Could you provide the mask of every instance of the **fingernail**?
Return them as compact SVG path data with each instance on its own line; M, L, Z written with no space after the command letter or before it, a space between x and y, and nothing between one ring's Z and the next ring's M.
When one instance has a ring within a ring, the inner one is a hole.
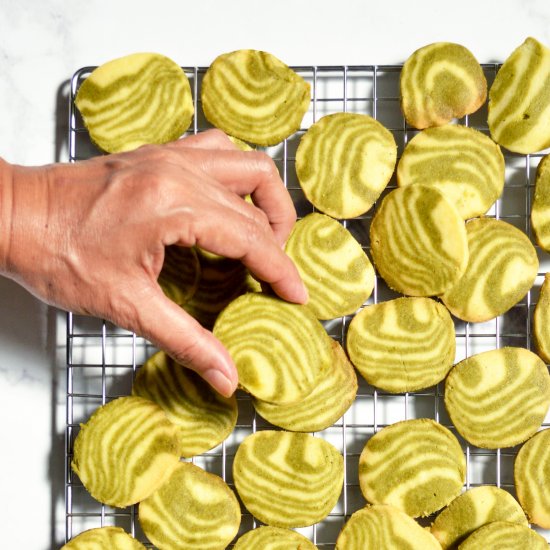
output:
M236 388L235 384L227 377L220 371L216 369L209 369L202 373L202 377L220 394L226 397L230 397L234 392Z

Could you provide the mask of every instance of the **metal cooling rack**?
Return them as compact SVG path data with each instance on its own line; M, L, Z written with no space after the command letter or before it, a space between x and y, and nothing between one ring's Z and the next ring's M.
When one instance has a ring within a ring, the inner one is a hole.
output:
M119 525L150 547L137 522L137 507L114 509L99 503L90 497L70 467L73 445L80 426L98 406L115 397L129 394L136 369L156 350L143 339L100 320L68 313L66 328L67 369L66 420L66 539L71 538L85 529L107 525ZM310 528L298 529L322 549L333 548L339 531L351 514L365 505L358 483L358 462L360 453L368 438L385 426L401 420L422 417L433 418L452 430L463 445L467 466L466 488L482 485L496 485L514 493L513 462L518 448L490 451L467 445L451 424L444 406L442 384L420 392L394 395L375 390L359 376L359 391L354 405L333 427L313 435L325 438L342 451L345 466L344 487L337 506L323 522ZM314 210L301 191L295 175L295 152L300 138L310 125L324 115L343 111L369 114L386 126L394 135L400 156L405 144L418 132L406 125L399 108L399 74L402 66L370 66L310 66L293 68L312 85L312 101L301 130L278 146L264 149L275 161L301 217ZM545 271L550 271L550 256L537 249L540 261L540 270L535 285L523 300L502 316L486 323L472 324L456 320L457 361L476 353L508 345L532 348L531 319ZM503 194L487 215L511 222L531 237L530 212L536 167L542 155L519 155L504 151L506 166L506 183ZM249 398L239 391L239 417L235 431L223 444L192 461L220 476L232 486L232 461L239 443L247 435L270 425L256 415ZM85 67L74 74L71 83L69 123L69 153L71 162L102 154L92 145L74 104L74 98L79 86L94 67ZM205 68L183 68L190 80L196 111L189 133L196 133L210 127L202 114L199 89ZM365 215L342 222L370 255L368 235L373 210ZM487 106L459 122L487 133ZM342 342L351 316L324 323L330 335ZM378 278L368 304L386 300L397 296ZM256 526L254 519L244 508L240 535ZM491 64L482 66L490 86L500 65ZM538 531L550 541L550 531ZM543 426L550 427L550 414ZM396 186L393 178L388 190Z

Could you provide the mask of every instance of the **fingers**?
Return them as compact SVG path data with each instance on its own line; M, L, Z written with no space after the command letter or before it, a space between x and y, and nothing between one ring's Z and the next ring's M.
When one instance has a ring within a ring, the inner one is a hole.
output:
M227 397L233 394L237 387L238 379L236 368L228 352L215 337L182 309L166 297L158 287L143 303L137 304L138 310L139 326L137 332L174 358L177 362L195 371L217 391Z
M225 133L217 129L211 129L195 135L191 135L175 141L169 144L169 146L184 148L209 149L216 150L236 150L238 149Z

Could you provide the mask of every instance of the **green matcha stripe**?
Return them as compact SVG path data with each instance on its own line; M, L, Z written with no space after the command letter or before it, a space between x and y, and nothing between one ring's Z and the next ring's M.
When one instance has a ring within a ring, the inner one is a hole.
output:
M473 532L459 547L460 550L476 550L483 549L516 550L520 549L539 550L548 550L548 541L535 531L526 526L503 521L495 521L484 526Z
M547 273L541 288L539 298L533 316L533 326L534 338L538 353L545 362L550 363L550 273Z
M145 548L140 542L125 532L122 528L118 527L106 526L107 527L96 528L85 531L73 538L60 549L63 550L99 550L103 549L132 550L144 550Z
M472 220L466 224L469 252L469 263L458 283L442 296L442 300L453 314L463 320L476 322L489 320L505 312L520 300L532 286L538 272L538 260L536 251L526 235L518 229L504 221L486 218Z
M531 213L531 223L537 244L546 251L550 251L550 156L546 155L540 162L537 169L535 184L535 193Z
M504 183L504 159L499 147L489 138L480 132L468 127L456 125L448 125L441 127L431 128L417 134L407 145L398 165L397 171L398 185L402 187L407 185L418 184L433 186L443 193L450 202L455 205L464 219L484 214L501 194Z
M226 547L236 534L241 520L238 502L235 496L222 479L215 475L206 472L190 463L180 462L166 483L148 498L139 504L139 521L144 532L152 543L161 548L168 548L192 550L216 550Z
M434 385L441 381L452 367L455 356L455 333L452 319L444 306L428 298L401 298L366 307L353 318L347 333L347 348L351 360L363 377L372 385L394 393L420 390Z
M252 530L240 537L234 547L235 550L316 550L317 548L311 541L293 530L275 527L263 526Z
M427 516L443 507L460 493L465 477L465 461L460 445L451 432L431 419L415 419L396 423L383 429L369 439L360 457L359 470L359 477L361 489L366 499L372 504L389 504L397 507L412 517Z
M344 526L337 540L336 550L359 550L381 548L393 548L401 550L436 550L441 548L434 537L414 520L398 509L387 505L373 505L357 511L350 518Z
M485 448L511 447L524 441L537 431L544 419L550 403L550 376L544 363L533 353L521 348L502 348L473 356L457 364L447 377L445 391L445 405L454 424L463 437L473 444Z
M288 303L277 298L257 293L250 293L235 299L219 316L214 327L214 333L226 347L237 365L240 386L260 399L275 403L289 403L297 401L312 391L314 385L322 374L326 372L332 359L331 341L321 324L307 307Z
M220 444L231 432L236 424L238 412L235 396L226 398L218 394L196 373L178 364L163 352L158 352L149 359L139 371L134 382L132 393L155 402L164 410L169 420L179 427L182 456L187 457L195 456Z
M278 527L297 527L311 525L325 518L335 505L341 491L343 479L343 459L337 449L322 439L313 437L307 434L275 431L262 431L248 436L240 445L234 460L233 473L236 488L244 504L252 514L266 524Z
M525 154L532 153L544 149L550 145L547 129L550 122L550 50L533 38L528 38L507 59L498 72L489 94L489 110L488 121L491 135L495 141L512 151Z
M546 529L550 528L550 428L537 433L525 443L518 453L514 466L514 475L516 490L518 498L530 521Z

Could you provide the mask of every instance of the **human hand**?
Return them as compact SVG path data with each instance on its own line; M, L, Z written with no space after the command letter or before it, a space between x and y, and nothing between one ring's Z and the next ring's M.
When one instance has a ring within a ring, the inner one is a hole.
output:
M43 301L64 309L103 318L145 337L184 365L195 370L223 395L231 395L237 386L237 373L229 354L218 340L178 306L165 297L157 282L164 258L164 247L170 245L197 246L217 254L241 260L257 278L269 284L278 295L287 300L300 303L306 301L307 294L294 265L281 249L296 219L294 207L272 160L261 152L239 152L225 134L214 130L161 146L146 146L128 153L103 156L77 163L33 168L5 165L0 192L0 272L18 282ZM241 197L252 194L254 206Z

